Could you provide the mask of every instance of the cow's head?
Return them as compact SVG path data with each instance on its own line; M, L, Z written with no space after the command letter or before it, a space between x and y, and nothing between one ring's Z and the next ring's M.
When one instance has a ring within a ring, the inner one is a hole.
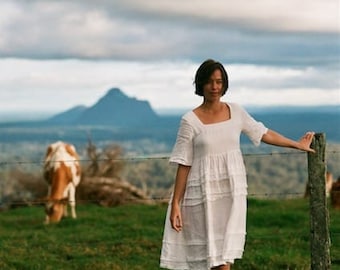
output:
M45 224L56 223L57 223L62 219L64 211L64 207L67 203L67 198L62 198L64 199L55 200L51 199L47 199L47 201L45 205L45 209L46 217Z

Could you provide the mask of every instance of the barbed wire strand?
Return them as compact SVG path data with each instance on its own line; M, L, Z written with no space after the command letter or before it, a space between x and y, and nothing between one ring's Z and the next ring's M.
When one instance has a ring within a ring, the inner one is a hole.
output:
M163 160L167 160L171 157L168 155L160 155L158 156L138 156L128 157L109 159L108 158L96 159L97 162L101 162L108 161L115 162L136 161L155 160L159 159ZM283 193L248 193L248 197L260 198L267 197L297 197L304 196L304 194L299 192L285 192ZM246 153L242 156L263 156L284 155L294 155L298 154L299 155L306 153L301 151L294 152L281 152L259 153ZM6 161L0 162L0 167L3 165L10 165L17 164L21 165L26 164L42 164L46 163L42 160L37 161ZM63 162L73 162L77 161L81 163L84 162L90 162L94 160L88 159L80 159L76 160L72 160L61 160L49 161L54 163ZM171 198L148 198L147 200L161 201L165 201ZM328 151L328 153L340 153L340 151ZM28 202L33 205L35 202ZM18 203L22 205L22 202Z
M115 162L134 161L138 161L155 160L159 159L160 160L166 160L170 158L170 155L164 155L156 156L158 155L154 156L135 156L129 157L129 156L121 158L100 158L96 159L97 162L101 162L108 161ZM297 151L299 152L281 152L259 153L249 153L241 154L245 157L258 156L264 156L287 155L305 155L306 153L302 151ZM35 164L43 164L46 162L43 160L36 160L34 161L0 161L0 166L8 165L12 165L16 164L20 165ZM49 161L54 163L63 162L74 162L76 161L81 163L85 162L89 162L94 161L91 159L74 159L70 160L61 160ZM336 154L340 153L340 151L333 150L335 151L326 151L326 153Z
M271 197L275 198L282 197L289 197L298 199L299 198L303 198L307 199L304 193L298 192L284 192L280 193L248 193L246 198L258 198ZM121 201L142 202L147 202L166 203L170 202L171 196L152 196L145 198L132 198L126 197ZM37 198L32 200L29 199L15 200L8 201L7 203L11 205L40 205L45 203L48 201L45 198L41 199ZM99 203L103 201L107 201L107 197L100 199L78 199L74 202L81 204L90 203ZM57 202L61 200L52 200L52 202ZM67 201L71 203L75 201Z

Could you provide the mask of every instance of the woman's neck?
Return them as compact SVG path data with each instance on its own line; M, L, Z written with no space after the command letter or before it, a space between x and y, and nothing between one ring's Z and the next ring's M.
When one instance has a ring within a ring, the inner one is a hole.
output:
M212 113L221 111L224 108L225 104L219 101L211 102L207 101L203 101L203 102L200 107L201 107L202 110L206 112L210 112Z

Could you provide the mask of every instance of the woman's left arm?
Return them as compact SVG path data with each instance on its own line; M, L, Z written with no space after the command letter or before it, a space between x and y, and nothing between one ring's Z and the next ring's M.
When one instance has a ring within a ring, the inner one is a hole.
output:
M304 134L299 141L295 141L288 138L287 138L279 133L272 130L268 129L267 133L265 133L262 137L261 141L268 144L282 147L286 147L298 149L304 151L310 152L314 152L316 151L310 148L310 147L313 137L315 133L313 132L308 132Z

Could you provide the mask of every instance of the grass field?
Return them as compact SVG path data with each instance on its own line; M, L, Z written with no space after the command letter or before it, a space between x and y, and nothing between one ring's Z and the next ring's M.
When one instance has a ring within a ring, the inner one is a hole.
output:
M29 269L33 270L46 269L83 269L99 270L112 269L141 269L146 270L159 269L159 258L166 205L128 205L111 208L105 208L90 204L77 206L78 220L73 220L66 218L60 224L47 226L42 224L44 213L42 207L19 208L5 212L0 212L0 269ZM233 270L258 269L309 269L310 261L309 234L309 209L308 200L299 199L285 200L268 200L248 199L248 232L244 258L235 262ZM340 212L330 209L330 224L332 269L340 269Z

